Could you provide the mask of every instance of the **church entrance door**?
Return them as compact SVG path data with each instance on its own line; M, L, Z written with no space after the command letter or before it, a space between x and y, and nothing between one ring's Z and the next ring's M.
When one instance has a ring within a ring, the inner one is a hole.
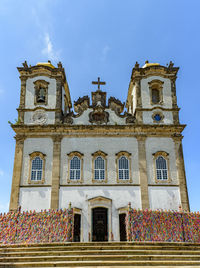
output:
M125 223L126 215L124 212L123 214L119 214L119 218L120 232L120 241L125 241L127 240L126 235L126 225Z
M79 214L75 214L74 217L74 242L80 242L80 238L81 224L81 215Z
M108 241L108 209L102 207L92 208L92 241Z

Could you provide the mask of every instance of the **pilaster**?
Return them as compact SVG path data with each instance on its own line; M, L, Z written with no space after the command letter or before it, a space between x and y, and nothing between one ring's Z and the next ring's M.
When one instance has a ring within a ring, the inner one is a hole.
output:
M61 122L61 118L62 104L62 80L61 78L57 78L56 81L56 109L59 110L55 112L55 123L58 124Z
M141 108L142 107L141 94L141 88L140 81L138 80L136 80L135 83L136 97L137 101L136 106L137 108Z
M12 211L17 209L19 205L19 200L20 184L22 168L23 156L23 152L25 136L20 135L16 135L15 137L16 141L15 153L14 164L13 172L12 185L11 191L10 206L9 210Z
M51 209L58 209L59 205L59 195L60 177L60 167L61 149L61 144L62 136L58 135L58 136L53 137L53 156L52 175L52 179L51 198Z
M176 89L175 80L176 82L176 77L172 77L174 78L171 78L171 90L172 104L173 109L174 108L178 108L177 103Z
M180 189L180 193L182 209L188 211L190 211L188 195L186 179L185 172L184 160L183 155L182 142L182 138L184 138L180 135L181 136L173 136L174 143L175 147L176 160L176 164L178 173L179 185Z
M20 77L21 81L21 86L20 99L20 103L18 111L18 119L20 122L24 122L24 111L21 110L25 108L25 101L26 89L26 85L27 77L23 76Z
M142 205L142 209L150 208L149 207L149 203L148 186L147 167L146 152L146 148L145 144L146 140L146 136L139 136L137 137L138 145L138 150L139 162L140 180L141 198Z

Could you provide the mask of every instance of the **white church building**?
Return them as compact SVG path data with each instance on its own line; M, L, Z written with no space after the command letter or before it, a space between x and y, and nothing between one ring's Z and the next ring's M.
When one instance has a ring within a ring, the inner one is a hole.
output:
M21 84L20 104L18 110L18 121L12 127L16 134L16 145L10 205L10 210L16 210L20 205L22 211L67 208L70 203L75 213L75 241L113 241L125 240L124 234L125 230L124 219L129 202L132 208L143 209L148 208L154 210L159 209L176 210L183 209L189 211L189 206L182 147L182 132L185 126L179 123L179 109L176 96L176 81L178 68L173 66L172 62L166 66L155 63L146 62L142 67L136 62L131 75L127 96L126 104L113 97L108 98L102 88L105 83L100 81L93 82L94 90L90 96L81 97L72 105L69 89L64 69L60 61L56 67L49 62L30 66L25 61L22 67L17 68L20 74Z

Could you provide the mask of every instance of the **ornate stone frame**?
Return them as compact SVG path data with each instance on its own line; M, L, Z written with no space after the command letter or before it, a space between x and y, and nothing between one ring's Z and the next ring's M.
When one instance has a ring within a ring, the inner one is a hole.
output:
M107 183L107 154L102 151L99 150L92 154L93 158L92 159L92 182L96 184L97 183ZM100 156L104 159L105 163L105 179L103 180L95 180L94 177L95 163L95 159L99 156Z
M92 241L92 209L95 208L99 207L103 207L108 209L108 241L112 241L112 199L106 197L100 196L99 196L92 198L88 199L88 230L91 230L88 232L90 232L88 236L89 236L89 242Z
M117 183L125 183L129 182L130 184L132 181L132 175L131 170L132 172L131 165L131 153L130 153L126 151L121 151L117 153L116 154L116 169L117 179ZM119 160L121 156L125 156L128 159L129 163L129 179L127 180L120 180L119 177L119 167L118 160Z
M164 117L163 113L159 111L155 111L152 115L153 123L158 123L156 124L164 123ZM154 116L157 114L159 114L161 118L161 120L160 121L156 121L154 118Z
M77 151L73 151L71 152L68 154L67 153L68 157L68 169L67 182L71 184L75 184L84 182L83 181L83 156L85 155ZM79 158L81 162L81 169L80 180L71 180L70 177L70 163L71 159L75 156L79 157Z
M158 151L155 153L151 155L153 155L154 169L154 179L155 183L160 183L158 184L162 183L160 184L165 183L170 183L171 181L170 175L169 162L169 154L166 152L162 151ZM167 165L168 179L166 180L159 180L157 179L156 168L156 160L158 157L159 156L163 156L163 159L164 157L167 163Z
M43 105L47 106L48 102L48 84L50 83L44 80L37 80L34 82L35 88L34 101L34 105ZM41 86L45 89L45 102L43 103L38 103L37 100L37 93Z
M159 105L163 105L163 86L164 82L160 80L156 79L157 80L153 80L148 83L149 84L150 94L150 102L152 106ZM157 89L159 92L159 97L160 101L157 103L153 103L152 100L152 91L153 89Z
M36 151L37 152L31 152L33 153L29 154L30 158L29 159L29 171L28 184L44 184L45 180L45 169L46 159L46 155L40 152ZM31 179L32 163L33 159L38 156L43 160L42 178L41 180L36 180L38 181L31 180Z

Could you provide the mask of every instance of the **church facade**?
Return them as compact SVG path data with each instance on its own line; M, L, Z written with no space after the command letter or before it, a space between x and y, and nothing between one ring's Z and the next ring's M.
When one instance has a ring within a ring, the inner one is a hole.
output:
M61 63L56 67L49 62L30 66L24 61L23 66L18 68L20 74L21 84L20 104L18 110L18 121L12 127L16 134L16 145L10 205L10 210L15 210L21 205L21 211L66 208L70 205L74 209L75 241L115 241L124 240L124 217L130 203L133 208L144 209L169 209L176 210L183 209L189 212L189 205L182 147L182 132L185 126L179 123L179 110L177 103L175 82L177 77L178 68L173 66L172 62L167 66L146 62L142 68L137 62L133 68L129 85L126 104L111 96L107 101L106 92L102 91L103 84L98 77L98 82L92 82L99 87L88 96L81 97L72 105L69 89L64 69Z

